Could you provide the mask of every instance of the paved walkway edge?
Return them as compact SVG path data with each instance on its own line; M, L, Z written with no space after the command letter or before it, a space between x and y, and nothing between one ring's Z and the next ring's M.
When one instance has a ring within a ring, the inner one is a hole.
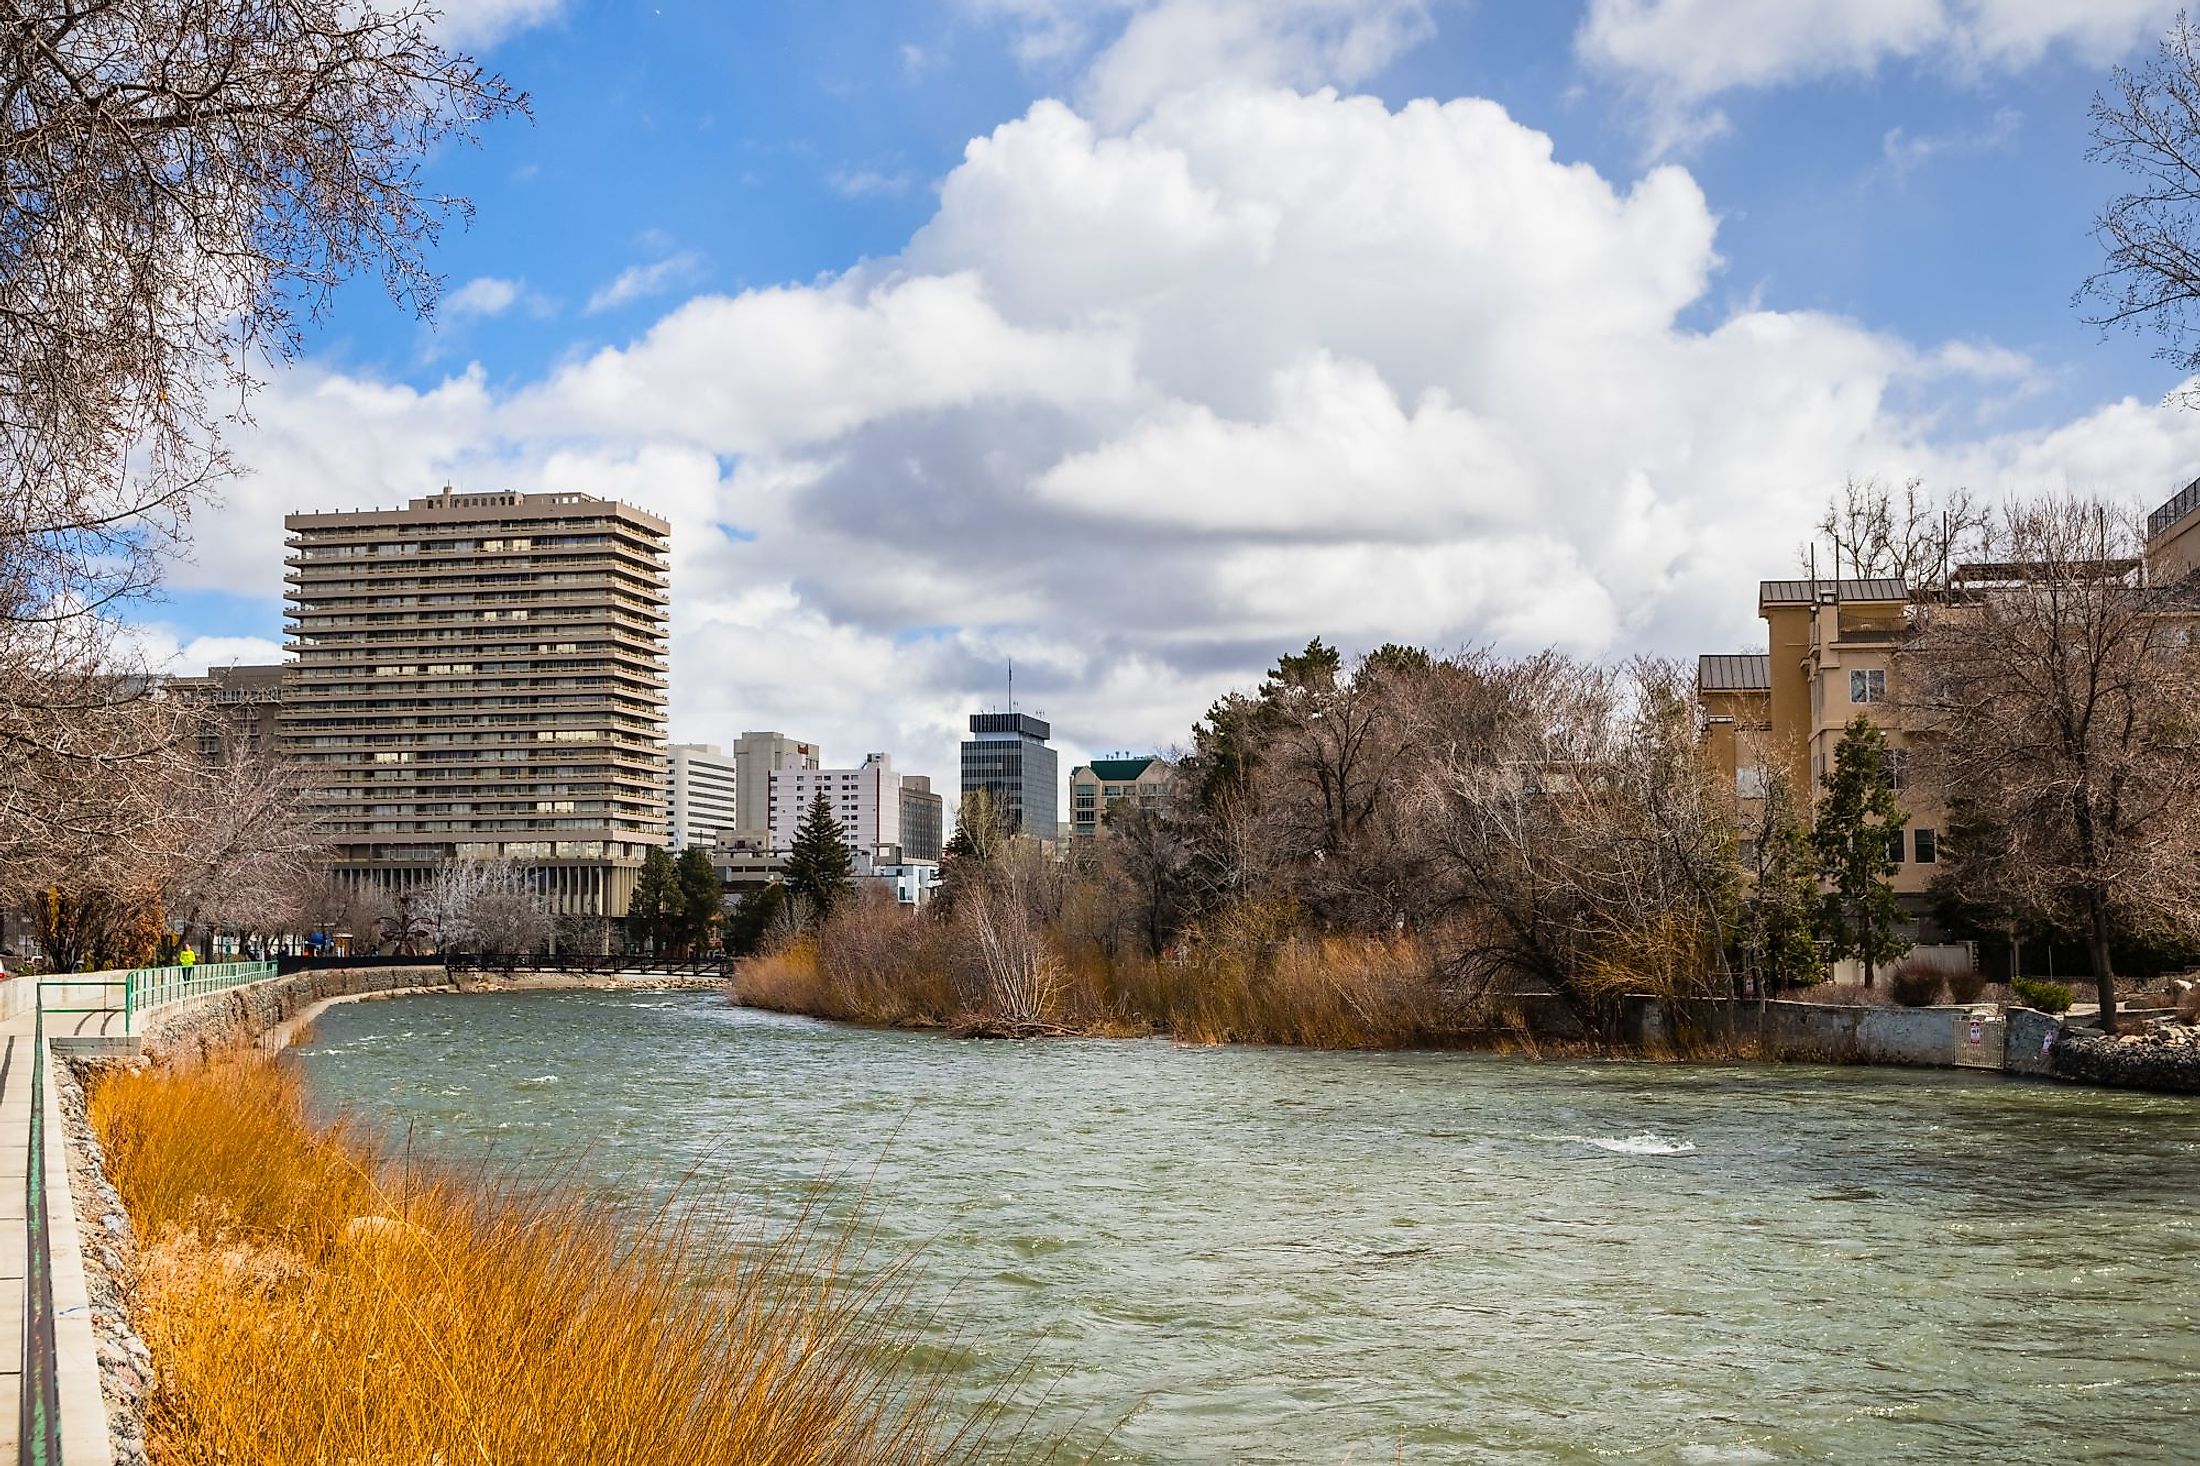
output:
M63 1062L48 1039L41 1094L33 1098L43 1106L43 1141L59 1405L62 1466L111 1466L113 1458L69 1163L67 1133L57 1083L57 1065Z

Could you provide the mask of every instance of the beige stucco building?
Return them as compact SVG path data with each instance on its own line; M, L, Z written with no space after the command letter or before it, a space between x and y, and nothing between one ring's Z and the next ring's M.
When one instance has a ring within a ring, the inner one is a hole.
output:
M1758 605L1767 633L1767 653L1699 657L1698 690L1705 717L1705 753L1731 781L1746 828L1768 771L1784 770L1807 803L1814 802L1847 724L1860 713L1870 718L1887 737L1896 792L1906 814L1894 888L1916 912L1938 868L1947 812L1941 795L1912 776L1916 742L1930 734L1911 727L1904 711L1904 651L1927 604L1959 609L1964 597L1988 594L2012 566L1959 566L1948 590L1915 589L1899 578L1766 580L1759 584ZM2144 574L2156 585L2200 572L2200 482L2194 482L2149 515ZM2136 563L2116 573L2138 572Z
M338 848L337 870L396 890L417 883L450 858L511 858L531 868L553 911L612 919L625 915L644 852L666 842L665 758L667 522L638 508L580 493L456 493L448 489L397 509L286 515L288 652L282 699L282 745L306 767L318 808Z
M1090 838L1102 832L1109 811L1120 806L1151 810L1159 808L1167 795L1174 772L1172 765L1156 756L1123 756L1101 759L1073 768L1069 777L1070 803L1069 835L1072 839Z

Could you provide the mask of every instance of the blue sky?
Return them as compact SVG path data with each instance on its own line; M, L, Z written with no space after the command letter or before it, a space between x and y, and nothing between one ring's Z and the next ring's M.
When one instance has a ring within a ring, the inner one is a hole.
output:
M654 506L677 522L674 736L715 741L768 725L945 775L960 714L990 697L1006 658L1073 754L1178 742L1210 698L1309 636L1681 655L1750 643L1753 577L1789 567L1816 505L1850 473L1965 484L1991 494L2073 485L2146 501L2200 471L2200 437L2144 338L2100 338L2070 303L2097 256L2089 225L2118 180L2085 158L2088 102L2115 62L2141 57L2175 9L2155 2L1619 0L1525 6L1441 0L879 0L840 4L478 0L454 8L451 30L532 94L536 116L434 160L432 183L470 195L477 211L435 254L452 290L432 327L397 312L370 281L350 286L236 440L256 474L200 520L198 553L146 619L148 643L184 664L267 655L280 633L279 513L396 502L450 477L472 487L587 487Z

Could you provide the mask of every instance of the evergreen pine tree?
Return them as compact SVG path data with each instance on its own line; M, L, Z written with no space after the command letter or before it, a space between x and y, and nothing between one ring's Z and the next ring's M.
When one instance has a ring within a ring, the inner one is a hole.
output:
M662 945L668 919L678 911L673 861L664 849L652 847L645 855L629 909L628 926L630 937L652 952Z
M774 883L748 891L738 901L722 927L723 947L729 957L739 958L751 956L762 950L766 939L785 906L786 894L783 884Z
M1892 845L1907 819L1893 792L1884 735L1861 713L1848 724L1834 754L1834 767L1825 779L1811 842L1821 874L1828 887L1823 899L1821 933L1829 939L1832 958L1861 958L1867 988L1872 985L1877 968L1908 950L1909 944L1896 933L1901 914L1890 882L1901 862Z
M852 873L852 859L828 796L820 789L798 826L783 877L790 896L805 900L819 921L828 917L845 893L846 884Z
M675 862L673 888L679 900L679 914L674 926L677 939L684 952L690 956L711 945L714 929L724 914L723 888L707 851L693 846L683 850Z
M1749 868L1751 882L1742 907L1741 934L1745 967L1757 980L1763 995L1815 983L1824 972L1815 938L1822 899L1810 835L1802 821L1793 787L1784 773L1769 770Z

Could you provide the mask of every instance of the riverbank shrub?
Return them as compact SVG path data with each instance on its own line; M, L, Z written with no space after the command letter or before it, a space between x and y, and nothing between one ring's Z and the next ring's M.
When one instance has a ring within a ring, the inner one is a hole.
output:
M677 1203L649 1217L623 1216L572 1186L512 1188L483 1176L426 1170L345 1123L315 1128L297 1075L257 1056L108 1075L93 1088L90 1116L141 1244L133 1312L156 1366L146 1425L154 1461L249 1466L306 1461L592 1461L857 1466L978 1460L983 1432L944 1421L937 1372L915 1368L915 1334L902 1323L903 1267L867 1265L854 1234L795 1233L775 1239L735 1228L721 1210Z
M998 995L1029 996L994 979L977 926L995 916L986 905L972 900L946 920L879 902L853 903L803 936L739 965L732 990L736 1002L875 1026L939 1027L977 1034L1057 1032L1102 1036L1167 1034L1190 1043L1242 1042L1332 1048L1399 1048L1457 1042L1469 1016L1436 979L1429 952L1416 939L1308 935L1288 908L1246 902L1190 934L1162 958L1067 940L1053 928L1012 934L1042 947L1030 960L1048 976L1035 1009L1004 1007Z
M2011 986L2016 996L2024 1005L2045 1013L2062 1014L2071 1007L2073 999L2072 990L2069 984L2050 980L2023 976L2012 977Z

